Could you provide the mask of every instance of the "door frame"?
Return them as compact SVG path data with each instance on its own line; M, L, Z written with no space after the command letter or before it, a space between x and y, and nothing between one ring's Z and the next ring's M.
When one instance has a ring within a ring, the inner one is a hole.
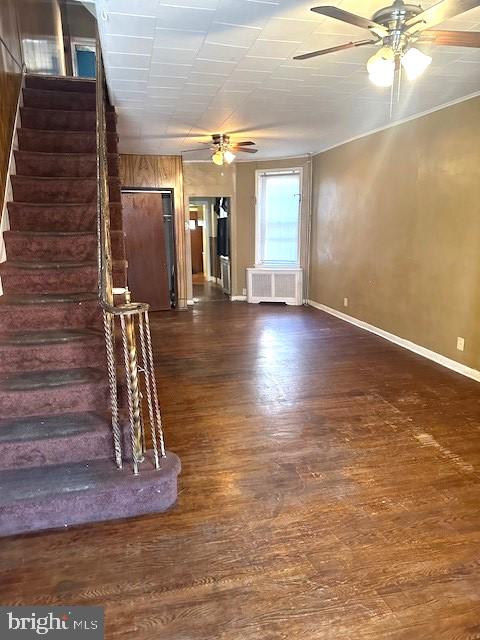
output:
M173 240L173 262L175 270L174 276L175 292L175 305L174 309L178 309L179 296L178 281L178 270L177 253L176 232L175 209L175 196L173 188L163 187L159 188L149 187L121 186L121 194L126 193L147 193L168 194L171 196L172 218Z

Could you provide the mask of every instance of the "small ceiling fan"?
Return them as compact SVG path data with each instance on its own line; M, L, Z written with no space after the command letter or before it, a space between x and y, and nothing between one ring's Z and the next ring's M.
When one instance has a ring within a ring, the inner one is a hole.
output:
M212 153L211 158L214 163L221 166L225 163L231 164L235 158L237 152L248 153L257 153L257 149L252 148L256 143L252 141L233 142L228 134L213 134L211 144L199 143L205 146L192 149L185 150L181 153L185 153L209 149Z
M293 59L303 60L351 48L369 45L381 45L380 49L368 60L367 64L370 80L378 86L389 87L393 85L396 71L401 72L402 66L409 79L413 80L422 74L433 59L412 45L429 44L480 48L480 32L439 30L430 29L448 19L463 13L480 5L480 0L442 0L424 11L421 6L405 3L401 0L395 0L391 6L380 9L369 19L333 6L312 7L313 12L368 30L370 34L369 38L297 56Z

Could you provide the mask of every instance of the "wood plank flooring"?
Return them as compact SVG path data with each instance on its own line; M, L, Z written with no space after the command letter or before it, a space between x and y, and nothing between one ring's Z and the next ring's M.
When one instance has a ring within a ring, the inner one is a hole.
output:
M159 385L168 446L183 459L178 507L166 514L0 541L0 604L98 604L105 605L108 640L472 640L480 638L480 385L314 309L216 302L202 302L191 312L154 314L153 331Z

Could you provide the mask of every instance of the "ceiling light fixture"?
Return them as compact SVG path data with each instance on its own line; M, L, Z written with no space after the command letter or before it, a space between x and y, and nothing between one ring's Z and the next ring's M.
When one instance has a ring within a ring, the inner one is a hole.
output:
M225 162L227 162L227 164L231 164L234 160L236 156L228 149L226 149L223 154Z
M217 150L216 152L212 154L211 158L213 162L214 163L219 166L223 166L224 162L224 155L222 151L221 150Z
M428 56L418 49L414 47L410 47L402 56L401 63L409 80L413 81L421 75L422 75L432 61L432 57Z
M377 86L382 87L391 87L394 81L395 71L395 55L393 50L389 47L383 47L367 61L367 68L371 82Z

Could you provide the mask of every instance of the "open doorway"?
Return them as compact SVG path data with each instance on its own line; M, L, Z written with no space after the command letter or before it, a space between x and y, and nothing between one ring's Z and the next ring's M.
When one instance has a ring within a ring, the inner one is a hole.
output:
M194 302L220 300L229 300L231 292L230 226L231 204L230 197L189 197L189 218L191 249L192 275Z

